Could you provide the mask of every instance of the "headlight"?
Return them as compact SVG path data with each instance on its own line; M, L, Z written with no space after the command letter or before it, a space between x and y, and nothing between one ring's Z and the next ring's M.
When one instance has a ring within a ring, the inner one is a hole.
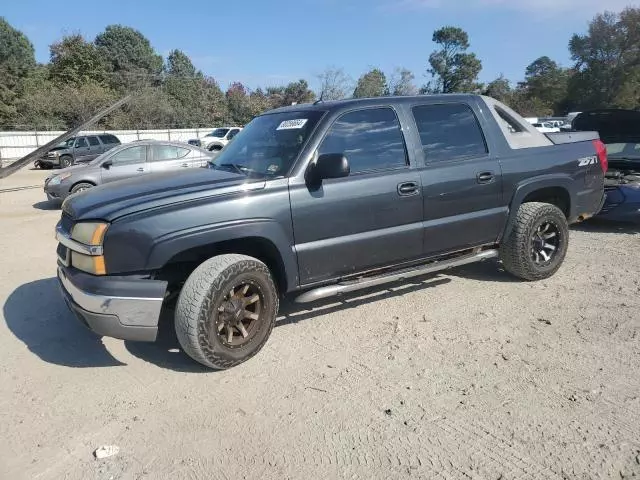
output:
M48 185L59 185L62 181L67 179L67 178L71 177L72 173L64 173L66 174L57 175L51 178L51 179L48 183Z
M106 275L106 268L104 258L103 256L91 256L78 253L79 252L71 251L71 265L75 268L94 275Z
M98 246L102 244L108 225L107 223L99 222L82 222L77 224L72 228L71 238L76 241L91 246Z

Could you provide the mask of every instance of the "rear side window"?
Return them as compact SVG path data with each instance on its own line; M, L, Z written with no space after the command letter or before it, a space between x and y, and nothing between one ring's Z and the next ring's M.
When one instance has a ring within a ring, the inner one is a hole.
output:
M99 146L100 144L100 143L97 137L88 137L89 144L92 146Z
M119 151L110 157L110 159L113 163L114 166L120 166L124 165L133 164L145 163L146 159L146 146L134 146Z
M85 137L80 137L76 139L75 148L79 148L88 147L88 145L87 141Z
M403 167L407 166L407 156L403 137L398 119L394 111L389 108L374 108L350 112L343 115L333 124L319 148L319 154L338 153L344 154L348 160L352 173Z
M183 148L171 145L153 145L151 146L153 153L152 157L153 161L158 161L173 160L182 158L188 155L191 150L187 148Z
M119 143L119 141L115 136L111 135L101 135L100 138L101 142L105 144L115 144Z
M488 150L481 129L473 112L467 105L459 104L439 104L433 105L416 106L412 109L427 163L431 163L486 155Z

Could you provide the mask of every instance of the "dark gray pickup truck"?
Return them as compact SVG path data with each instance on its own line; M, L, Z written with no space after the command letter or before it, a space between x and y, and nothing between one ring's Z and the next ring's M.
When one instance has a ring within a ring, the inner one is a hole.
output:
M595 132L541 134L508 107L484 96L446 95L352 100L290 106L257 116L207 168L161 174L100 186L67 198L56 233L58 241L58 275L66 301L79 318L98 334L129 340L155 341L161 309L177 298L174 321L177 336L185 352L198 362L215 369L230 368L252 357L262 348L274 327L280 299L287 295L303 303L496 257L508 272L528 282L553 276L566 256L569 234L568 225L596 214L602 206L606 151Z

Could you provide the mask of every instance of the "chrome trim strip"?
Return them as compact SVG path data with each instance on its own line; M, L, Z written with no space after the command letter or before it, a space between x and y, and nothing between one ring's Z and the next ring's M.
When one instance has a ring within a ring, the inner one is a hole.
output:
M397 272L358 280L346 281L337 284L316 288L302 294L294 299L296 303L309 303L322 299L384 284L409 278L439 271L454 267L465 265L496 257L498 256L498 250L486 250L456 258L442 261L437 261L415 268L410 268Z
M157 298L121 297L97 295L80 290L68 278L63 269L58 268L58 277L64 289L78 306L89 312L100 314L116 316L121 324L128 326L157 327L163 301L163 297Z
M56 231L55 238L62 244L66 247L73 251L83 254L93 256L99 256L103 254L103 246L91 246L83 244L72 239L70 235L63 231L60 225L56 225Z

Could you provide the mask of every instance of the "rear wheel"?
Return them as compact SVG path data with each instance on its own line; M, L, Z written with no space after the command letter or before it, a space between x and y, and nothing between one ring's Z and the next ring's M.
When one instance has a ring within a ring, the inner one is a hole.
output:
M278 306L278 293L267 265L254 258L236 254L230 254L214 257L200 265L190 276L185 283L178 299L175 316L175 326L178 339L184 351L195 360L208 367L215 369L227 369L248 360L260 351L269 337L275 323Z
M65 156L60 157L60 167L62 168L66 168L71 166L73 162L73 161L72 157L68 155L63 155Z
M567 253L569 232L568 225L565 215L557 206L545 203L532 202L521 205L516 215L515 225L509 236L500 248L500 257L506 270L510 273L524 280L533 281L547 278L555 274L562 264Z
M94 185L90 183L86 182L82 182L77 184L73 186L70 192L72 194L78 193L89 189L93 187L94 187Z

